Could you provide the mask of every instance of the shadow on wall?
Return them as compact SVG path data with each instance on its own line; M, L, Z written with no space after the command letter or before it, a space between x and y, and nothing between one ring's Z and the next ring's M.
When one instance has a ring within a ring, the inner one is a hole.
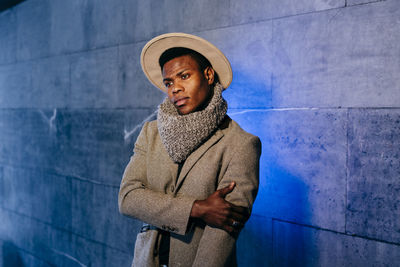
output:
M279 167L278 165L266 163L265 168L269 168L269 172L271 180L270 184L264 194L268 196L268 201L261 204L265 205L270 205L269 209L272 211L272 217L295 222L311 222L309 204L307 200L308 196L308 189L306 185L300 177L297 177L290 173L285 169Z
M0 2L0 12L1 12L18 4L26 0L3 0L1 1Z
M259 137L262 143L262 153L260 161L260 183L258 195L254 204L252 216L244 228L237 245L239 266L300 266L304 263L309 261L307 254L303 246L311 241L307 231L300 233L292 234L293 223L308 224L312 222L312 209L310 201L310 190L301 171L297 174L298 166L302 160L291 148L290 135L285 126L285 121L278 121L285 118L275 111L255 110L233 110L228 114L245 130Z
M233 65L233 78L232 82L228 89L223 92L223 97L227 100L229 108L239 109L254 108L271 108L271 79L270 75L259 73L264 70L254 70L254 73L249 73L248 69L244 69L244 68L238 65ZM257 75L260 77L262 78L258 78Z
M22 267L24 266L21 255L19 253L19 249L11 242L7 241L3 243L2 250L2 256L3 254L2 262L2 266L5 267Z
M279 216L279 218L284 217L279 215L285 213L290 221L308 221L310 212L308 202L303 200L307 197L307 188L300 178L294 176L281 169L275 167L271 167L270 174L274 177L269 188L260 188L259 194L254 206L255 210L242 232L237 243L238 257L238 266L302 266L309 261L308 257L309 253L304 249L306 244L310 242L309 231L300 232L292 228L293 224L287 222L283 220L279 220L273 219ZM278 188L274 194L270 191L274 188ZM316 250L313 255L318 252Z
M309 261L308 257L309 253L305 249L305 245L311 242L311 237L307 231L300 232L293 229L296 225L289 222L309 222L311 213L309 203L307 200L308 196L308 189L300 177L297 177L289 173L285 169L281 169L277 166L273 167L271 167L271 174L274 178L275 184L272 188L281 188L274 190L276 192L265 192L265 194L272 195L265 203L270 205L271 208L276 215L275 217L284 218L284 220L273 220L273 231L272 235L273 243L273 262L270 266L306 266ZM316 256L317 251L310 255Z

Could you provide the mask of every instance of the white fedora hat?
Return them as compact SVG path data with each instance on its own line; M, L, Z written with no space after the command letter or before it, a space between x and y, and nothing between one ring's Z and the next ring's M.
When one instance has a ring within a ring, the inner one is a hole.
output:
M192 49L207 58L218 75L219 81L224 88L227 88L230 84L232 80L232 70L229 61L221 51L211 43L200 37L184 33L166 33L158 36L150 40L143 48L141 54L141 64L143 71L151 83L161 90L167 93L167 89L163 83L163 79L161 69L159 63L159 59L163 52L171 48L178 47L182 47Z

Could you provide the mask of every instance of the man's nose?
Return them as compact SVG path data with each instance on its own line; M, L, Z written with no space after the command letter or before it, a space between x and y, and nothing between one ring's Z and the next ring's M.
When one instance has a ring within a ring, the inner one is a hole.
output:
M175 94L181 91L184 91L184 87L178 82L175 82L173 87L172 92Z

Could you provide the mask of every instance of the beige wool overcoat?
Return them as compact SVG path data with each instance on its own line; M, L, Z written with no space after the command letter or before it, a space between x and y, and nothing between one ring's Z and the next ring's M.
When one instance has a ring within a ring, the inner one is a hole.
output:
M213 135L192 153L185 161L178 176L178 164L174 163L168 155L159 135L156 121L145 123L135 144L134 153L124 172L119 194L119 206L121 213L135 218L159 228L170 232L171 237L170 242L169 267L185 266L236 266L236 253L235 249L236 237L223 230L190 220L191 208L195 200L205 199L218 189L228 186L233 180L237 183L233 191L226 196L226 200L236 205L251 208L257 194L259 181L259 160L261 152L261 143L259 138L244 131L237 123L226 116L223 122ZM157 252L160 235L157 230L149 230L138 234L136 241L133 266L137 267L148 266L158 266L158 257Z

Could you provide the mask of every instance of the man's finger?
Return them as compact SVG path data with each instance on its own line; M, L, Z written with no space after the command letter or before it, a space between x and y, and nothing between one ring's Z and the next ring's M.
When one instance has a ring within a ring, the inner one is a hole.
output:
M225 226L224 229L226 231L229 233L233 233L235 230L235 228L231 226Z
M233 204L231 204L231 208L233 212L239 213L245 215L245 216L249 216L250 214L250 212L248 208L247 207L237 206Z
M249 218L249 216L238 213L233 212L233 213L230 214L229 218L233 220L234 221L241 222L239 223L244 224Z
M219 190L218 191L219 195L222 197L224 197L231 192L232 192L236 184L234 183L236 182L232 182L229 184L230 185L226 187Z

